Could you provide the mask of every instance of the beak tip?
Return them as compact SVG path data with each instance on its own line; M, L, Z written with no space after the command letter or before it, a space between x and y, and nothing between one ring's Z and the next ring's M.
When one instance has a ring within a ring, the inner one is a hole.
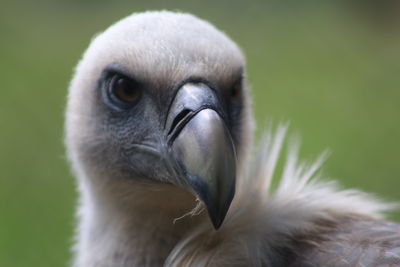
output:
M212 222L213 225L215 230L218 230L221 226L224 219L223 217L218 216L214 216L210 215Z
M229 204L228 206L218 211L219 210L214 210L211 208L208 209L209 216L213 225L216 231L217 230L221 227L221 226L224 221L225 218L229 207Z
M219 229L223 223L225 219L234 197L235 193L235 183L231 183L230 185L226 185L221 187L214 188L210 188L208 184L201 178L189 174L187 178L191 186L194 190L194 194L202 201L206 208L211 222L215 230ZM230 180L235 182L235 177Z
M207 207L208 213L215 230L219 229L223 223L225 219L227 214L234 195L234 188L231 193L227 199L221 203L219 203L223 205L219 205L214 202L215 203L205 203Z

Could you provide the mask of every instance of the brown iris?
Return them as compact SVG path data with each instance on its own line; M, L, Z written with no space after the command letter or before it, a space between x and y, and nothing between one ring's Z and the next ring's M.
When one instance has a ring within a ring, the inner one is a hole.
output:
M119 76L115 76L112 82L112 92L117 99L123 102L130 103L135 102L140 96L140 89L138 84L124 77Z

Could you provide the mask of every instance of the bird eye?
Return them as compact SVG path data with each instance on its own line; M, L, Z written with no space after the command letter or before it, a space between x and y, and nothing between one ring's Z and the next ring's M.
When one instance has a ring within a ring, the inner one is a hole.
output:
M124 77L116 75L113 78L110 85L111 93L119 100L123 102L130 103L135 102L140 96L140 90L138 84L135 83L131 81Z
M114 108L125 109L129 108L138 101L140 97L142 92L141 88L141 84L131 79L119 74L114 74L108 79L107 79L105 84L106 86L103 96L105 96L104 102Z

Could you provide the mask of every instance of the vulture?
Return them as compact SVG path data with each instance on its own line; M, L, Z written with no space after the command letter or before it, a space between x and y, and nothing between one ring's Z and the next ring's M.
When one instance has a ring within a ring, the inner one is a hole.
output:
M323 178L319 169L324 160L323 155L311 165L298 160L298 144L286 138L287 124L266 131L257 149L253 149L253 122L250 91L245 73L245 59L239 47L226 35L207 22L189 14L161 11L134 14L119 21L94 38L77 67L69 89L66 117L66 144L68 156L77 180L79 197L73 267L191 266L400 266L400 224L384 220L384 213L396 205L383 202L365 193L354 190L342 190L333 182Z

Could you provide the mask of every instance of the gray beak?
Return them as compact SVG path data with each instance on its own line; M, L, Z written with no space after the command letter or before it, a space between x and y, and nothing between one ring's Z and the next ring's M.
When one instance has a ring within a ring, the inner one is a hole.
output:
M177 164L177 171L183 180L181 185L199 197L205 204L214 227L218 229L221 225L229 208L235 192L236 168L236 155L234 146L231 135L222 116L222 109L214 92L207 86L203 84L198 84L188 83L181 87L177 93L171 105L167 120L166 127L168 131L168 143L171 155Z

